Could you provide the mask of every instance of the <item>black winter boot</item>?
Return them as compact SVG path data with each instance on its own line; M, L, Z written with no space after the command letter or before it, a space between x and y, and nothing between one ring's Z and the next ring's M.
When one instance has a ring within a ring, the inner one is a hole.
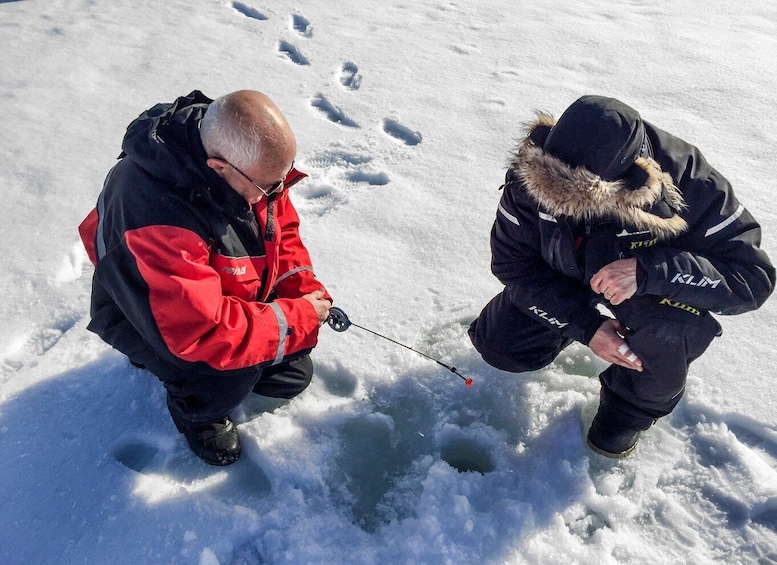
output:
M237 428L229 417L210 423L202 423L186 422L174 417L174 422L179 431L184 435L189 446L196 455L211 465L224 466L232 464L239 459L241 452L241 446Z
M634 450L642 430L625 427L620 426L612 422L605 422L598 412L593 421L587 437L587 444L593 451L601 455L611 458L622 458L627 456Z

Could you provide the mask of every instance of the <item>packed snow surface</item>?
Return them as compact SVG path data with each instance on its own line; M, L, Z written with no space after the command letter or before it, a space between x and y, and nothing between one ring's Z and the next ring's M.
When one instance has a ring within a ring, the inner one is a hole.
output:
M491 369L476 355L466 336L467 325L500 287L489 271L489 234L511 150L536 109L558 114L583 93L615 96L639 110L645 119L694 143L734 185L738 196L764 227L763 247L777 259L776 157L777 3L752 0L499 2L492 0L198 1L0 0L0 189L4 219L0 226L0 563L142 563L247 564L270 563L585 563L777 563L777 387L774 383L777 300L756 312L721 320L725 334L691 368L686 395L674 413L646 432L632 457L614 463L588 451L581 430L595 409L602 363L583 345L573 345L545 370L517 376ZM322 328L313 385L291 403L251 398L234 414L244 445L243 459L229 468L211 468L193 456L167 416L162 386L87 331L91 269L75 229L93 206L128 123L146 108L198 89L212 97L243 88L263 90L284 110L298 137L297 165L311 177L292 191L317 274L353 321L452 365L475 381L472 388L430 360L354 327L341 334Z

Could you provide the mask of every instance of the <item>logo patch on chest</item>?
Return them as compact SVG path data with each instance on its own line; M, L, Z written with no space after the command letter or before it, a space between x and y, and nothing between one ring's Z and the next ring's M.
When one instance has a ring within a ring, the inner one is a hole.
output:
M222 267L221 272L222 272L228 275L241 276L246 274L246 266L245 265L238 267L232 267L228 266Z

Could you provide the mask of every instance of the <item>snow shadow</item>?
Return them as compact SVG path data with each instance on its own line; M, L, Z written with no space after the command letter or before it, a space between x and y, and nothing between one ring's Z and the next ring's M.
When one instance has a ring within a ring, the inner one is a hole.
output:
M0 448L4 461L0 469L0 522L14 526L6 530L5 540L0 549L0 562L65 562L79 551L79 545L97 542L92 530L83 524L94 524L95 514L117 512L123 506L118 495L128 487L118 473L111 471L111 446L131 420L131 393L142 387L124 361L113 355L83 367L63 373L26 389L0 405ZM153 459L153 453L136 453L134 464L141 465ZM38 536L41 531L47 531L44 541Z
M264 21L268 20L267 16L258 10L242 2L236 1L232 3L232 7L238 12L244 16L255 20Z
M199 538L228 539L236 535L231 521L214 518L218 507L233 507L236 501L247 507L262 505L262 499L271 492L271 482L262 467L258 448L250 439L245 442L242 460L227 469L206 466L190 451L170 420L164 402L164 389L153 375L131 367L125 357L110 351L99 360L55 376L27 388L0 404L0 453L4 454L0 471L0 522L4 524L3 542L0 546L0 563L103 562L120 549L126 561L143 562L148 547L165 547L171 539L183 540L196 531Z
M340 397L352 397L356 390L358 385L358 378L341 363L337 361L333 364L325 362L317 362L315 372L315 377L323 383L325 388L330 394Z
M777 431L768 429L760 422L749 417L739 414L730 414L722 416L722 421L726 423L728 428L736 437L742 443L752 448L759 450L770 459L771 466L777 469Z
M297 534L272 546L291 549L303 537L325 556L367 555L367 562L393 562L397 539L412 539L420 530L437 541L433 544L414 543L416 562L441 562L454 559L503 562L515 557L515 548L541 531L566 530L581 543L631 527L635 516L620 509L645 506L638 519L654 520L661 535L675 535L674 516L664 505L646 505L640 500L664 500L667 490L698 501L691 510L719 519L733 532L759 527L769 535L777 534L777 493L761 480L773 448L771 430L741 415L717 414L682 403L672 423L662 422L646 433L633 457L617 462L594 456L585 448L582 413L595 399L596 380L560 370L574 366L593 373L584 348L572 350L551 369L516 376L489 368L456 337L464 327L458 322L432 327L418 341L423 349L476 379L472 389L444 369L401 351L389 360L391 378L360 374L359 356L375 354L355 351L348 363L320 360L316 369L320 387L290 402L251 397L238 417L245 454L237 464L222 469L204 465L189 450L167 415L163 388L151 374L132 368L123 356L110 352L91 364L57 375L26 389L0 404L0 500L0 518L6 527L0 562L101 562L116 554L138 562L170 562L195 540L200 547L217 547L222 539L231 547L219 553L250 557L247 563L272 561L265 544L279 531ZM145 559L148 546L168 552Z
M346 115L343 110L331 103L321 92L311 99L311 105L321 111L329 121L351 128L359 128L360 126L353 120Z
M285 55L294 63L301 66L306 66L310 64L309 60L302 54L296 46L291 43L281 39L278 44L278 51Z
M423 138L421 133L417 131L414 131L395 120L387 118L383 120L382 128L385 133L409 146L414 146L420 144Z
M271 483L264 470L253 462L248 452L250 445L244 446L244 453L240 460L227 467L215 467L206 465L188 449L181 451L177 442L163 441L161 445L154 438L140 437L122 437L112 451L113 456L117 462L131 470L144 476L139 484L147 484L154 492L150 499L156 502L183 492L191 494L205 492L209 496L228 503L235 500L240 500L242 504L262 499L271 492Z
M349 90L358 90L361 85L362 76L359 72L358 66L354 63L350 61L346 61L341 65L339 76L339 80L343 87Z
M293 14L291 17L291 26L294 31L303 36L309 38L312 36L312 29L311 25L309 21L306 17L301 14Z
M382 171L374 172L360 170L348 172L347 176L348 180L358 183L365 183L374 186L382 186L387 185L390 181L388 174Z

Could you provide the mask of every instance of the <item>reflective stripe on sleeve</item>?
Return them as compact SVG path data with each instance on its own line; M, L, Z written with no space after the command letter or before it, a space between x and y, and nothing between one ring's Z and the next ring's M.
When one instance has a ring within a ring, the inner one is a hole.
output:
M520 224L517 218L505 210L505 209L500 203L498 206L498 211L508 220L516 225L520 226Z
M268 305L272 308L276 315L278 323L279 335L279 342L275 360L273 361L272 365L276 365L282 361L284 354L288 328L288 323L284 314L281 308L278 304L272 302Z
M308 266L301 266L287 272L280 276L276 280L276 284L293 275L299 272L306 271L312 271L312 267Z
M102 259L105 255L107 251L104 236L104 223L105 213L104 215L105 205L104 201L105 195L105 189L115 170L115 165L109 172L103 184L103 189L98 197L97 205L98 219L98 223L96 231L96 255L98 260Z
M740 205L738 209L733 214L723 221L715 226L709 228L705 234L705 237L708 237L722 230L732 223L743 213L745 209L743 205Z
M96 250L96 255L98 260L102 259L106 253L106 246L104 238L104 220L105 216L104 211L104 191L98 196L97 207L98 221L95 238Z

